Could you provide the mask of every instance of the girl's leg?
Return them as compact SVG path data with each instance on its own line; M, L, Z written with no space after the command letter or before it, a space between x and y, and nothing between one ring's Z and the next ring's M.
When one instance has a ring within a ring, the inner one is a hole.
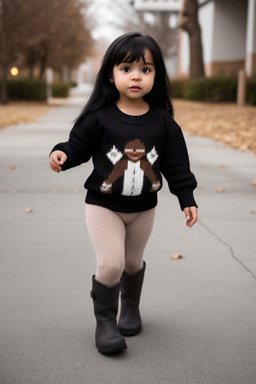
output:
M126 251L125 256L125 270L123 273L121 287L121 311L118 325L121 334L125 336L133 336L141 332L142 328L142 324L139 306L143 283L146 265L143 261L143 254L153 227L155 209L150 210L135 214L134 218L126 225L126 242L125 247Z
M96 276L96 280L108 286L112 286L119 282L125 266L125 226L123 220L114 212L103 207L87 204L86 207L86 219L88 231L96 254L97 263Z
M143 254L152 231L153 227L154 220L155 214L155 208L142 212L137 213L134 219L127 223L126 228L125 251L125 271L129 273L129 274L133 274L139 270L143 268Z

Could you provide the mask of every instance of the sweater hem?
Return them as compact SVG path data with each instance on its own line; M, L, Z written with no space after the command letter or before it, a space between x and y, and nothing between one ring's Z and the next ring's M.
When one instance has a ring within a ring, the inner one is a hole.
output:
M88 190L85 200L86 203L89 204L101 206L109 209L113 211L117 211L121 212L128 213L140 212L152 209L157 205L157 192L152 192L147 194L143 194L138 196L136 196L109 195Z

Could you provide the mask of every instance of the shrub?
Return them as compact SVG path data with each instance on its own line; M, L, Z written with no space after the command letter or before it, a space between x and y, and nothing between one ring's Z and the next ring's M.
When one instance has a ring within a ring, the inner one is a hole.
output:
M185 79L171 79L170 82L170 90L171 98L184 98L184 94L185 88L189 80Z
M60 82L55 82L51 84L52 93L52 97L55 97L64 98L69 96L70 83Z
M46 85L46 81L44 80L26 79L14 79L12 80L8 80L7 83L8 92L8 96L10 100L28 100L45 101L47 98Z
M247 99L248 103L254 106L256 106L256 74L251 77L252 78L247 79L247 90L246 95L247 93Z
M202 79L188 81L184 88L183 97L184 99L196 101L201 101L205 100L205 90L204 92L205 84L205 79L202 78Z
M181 98L189 100L197 101L214 102L236 102L237 98L237 87L238 79L235 77L230 77L219 76L215 77L207 78L202 78L194 80L186 80L172 79L170 88L171 98ZM256 106L256 72L253 76L247 79L246 95L246 99L249 104Z
M195 80L188 81L185 86L183 96L185 99L198 101L219 102L232 102L236 101L237 89L237 78L215 77L211 78L202 78Z

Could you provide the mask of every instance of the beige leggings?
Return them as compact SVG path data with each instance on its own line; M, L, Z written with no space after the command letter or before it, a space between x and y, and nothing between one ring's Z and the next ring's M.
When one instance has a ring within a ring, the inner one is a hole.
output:
M125 213L112 211L106 208L96 205L86 204L86 219L88 231L90 237L96 254L97 263L96 278L99 281L109 286L111 286L119 282L124 269L129 273L133 274L143 267L143 254L153 227L155 212L155 208L146 211L133 213Z

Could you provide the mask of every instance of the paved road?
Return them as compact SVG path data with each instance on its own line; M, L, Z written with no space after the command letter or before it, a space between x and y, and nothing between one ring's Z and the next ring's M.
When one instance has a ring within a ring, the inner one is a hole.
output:
M0 178L1 208L0 212L1 276L0 352L1 358L1 384L140 384L193 384L254 384L256 375L256 264L255 260L256 238L256 190L252 183L256 176L256 157L250 153L239 152L207 139L194 137L187 137L192 166L199 182L196 196L200 209L200 221L194 228L188 229L175 197L170 194L165 186L160 194L155 227L145 255L147 270L141 306L144 325L144 331L136 337L127 339L128 348L122 355L106 357L99 354L94 345L94 320L89 292L91 287L91 277L95 269L95 258L86 230L84 215L84 196L83 183L91 168L90 163L57 175L48 168L48 153L55 143L66 139L73 120L82 108L78 99L70 99L67 105L55 108L34 123L5 128L0 131ZM182 259L174 261L170 257L178 251L183 255ZM218 187L224 188L224 192L215 192Z

